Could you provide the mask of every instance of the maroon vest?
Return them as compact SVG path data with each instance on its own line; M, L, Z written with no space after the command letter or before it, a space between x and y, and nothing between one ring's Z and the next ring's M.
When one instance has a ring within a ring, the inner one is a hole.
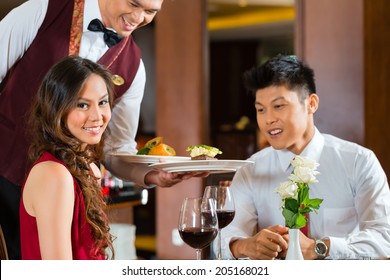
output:
M31 142L26 131L27 122L34 98L45 73L58 61L69 55L69 49L70 31L73 12L74 0L49 0L48 10L44 21L31 45L21 58L7 74L7 77L0 86L1 91L0 96L0 175L17 185L21 186L25 177L27 168L27 151ZM137 72L140 62L140 51L131 36L128 40L124 39L119 43L108 50L98 62L106 66L110 65L109 69L112 73L123 77L125 82L122 86L116 86L115 98L121 97L130 86Z

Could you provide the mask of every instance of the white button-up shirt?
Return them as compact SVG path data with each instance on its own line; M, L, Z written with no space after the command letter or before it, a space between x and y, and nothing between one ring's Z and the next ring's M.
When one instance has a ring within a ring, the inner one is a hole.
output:
M316 129L313 138L301 155L309 157L321 164L318 168L320 175L316 176L319 182L310 185L310 198L324 198L317 215L310 212L310 237L314 239L330 238L330 259L337 259L390 258L390 191L386 176L379 162L373 152L359 145L326 134L322 134ZM269 226L285 223L281 208L281 197L274 191L282 182L286 181L290 172L289 168L290 162L295 155L287 150L278 150L268 147L255 154L249 159L256 162L238 170L233 179L231 189L235 202L236 214L232 223L222 230L222 246L224 258L233 258L229 248L229 242L234 239L252 236L260 230Z

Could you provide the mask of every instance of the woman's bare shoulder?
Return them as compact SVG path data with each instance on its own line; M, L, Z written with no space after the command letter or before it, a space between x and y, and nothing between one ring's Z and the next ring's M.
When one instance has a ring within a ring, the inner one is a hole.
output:
M63 164L53 161L44 161L46 162L41 162L35 165L31 170L29 176L33 179L37 179L42 183L55 181L57 182L63 180L67 181L72 178L72 176L69 170Z
M74 196L74 190L73 177L67 168L62 164L52 161L46 161L37 164L32 168L25 182L22 199L26 209L30 215L35 216L38 207L40 208L53 204L53 207L67 201L66 203L72 203Z

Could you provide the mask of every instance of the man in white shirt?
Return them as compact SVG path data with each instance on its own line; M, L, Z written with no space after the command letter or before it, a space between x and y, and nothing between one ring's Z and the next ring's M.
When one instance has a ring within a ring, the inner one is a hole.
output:
M23 119L38 88L38 84L49 67L65 56L73 54L101 63L113 71L118 69L126 74L131 73L127 76L121 76L114 81L116 92L111 121L107 130L104 165L112 174L124 180L134 182L145 187L169 187L191 177L207 175L192 173L180 174L154 170L143 164L132 164L114 156L115 153L135 154L137 151L135 139L139 122L140 106L144 93L145 79L145 69L137 47L131 37L133 31L150 23L161 8L163 0L29 0L9 13L0 23L0 134L4 136L0 140L0 200L1 224L5 235L11 258L20 258L19 249L13 254L13 247L18 247L19 239L18 214L20 190L26 170L28 139L25 135L26 125ZM106 33L117 34L116 45L106 38ZM104 29L98 30L99 20L94 28L90 28L91 20L99 19ZM137 57L130 57L133 53ZM120 56L125 56L126 60Z
M300 232L300 244L304 259L378 259L390 257L390 192L386 176L378 160L372 151L358 145L327 134L321 134L315 126L313 117L319 105L319 98L316 92L313 70L292 56L283 56L279 55L260 66L247 71L243 76L247 89L254 93L258 126L270 146L254 154L250 159L256 163L241 168L234 176L231 187L236 207L236 214L233 222L222 231L222 248L224 258L276 259L284 257L288 246L288 234L281 208L281 199L275 190L282 182L286 181L292 170L290 162L297 155L309 157L319 163L317 180L320 181L310 186L310 197L324 199L317 214L311 212L308 218L309 224L308 237Z

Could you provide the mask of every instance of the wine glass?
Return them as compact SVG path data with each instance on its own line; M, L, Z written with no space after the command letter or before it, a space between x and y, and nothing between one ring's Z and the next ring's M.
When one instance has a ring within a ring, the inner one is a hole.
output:
M213 199L214 201L218 219L219 226L218 231L218 242L217 246L218 250L217 255L217 259L220 260L222 259L221 240L221 229L225 227L231 223L234 218L235 214L235 207L233 198L231 194L229 186L216 185L214 186L207 186L204 192L203 199Z
M201 260L201 251L213 241L217 235L218 231L218 220L215 209L215 204L212 200L204 199L200 198L185 198L182 204L179 219L178 229L181 237L184 242L196 250L196 254L197 260Z

